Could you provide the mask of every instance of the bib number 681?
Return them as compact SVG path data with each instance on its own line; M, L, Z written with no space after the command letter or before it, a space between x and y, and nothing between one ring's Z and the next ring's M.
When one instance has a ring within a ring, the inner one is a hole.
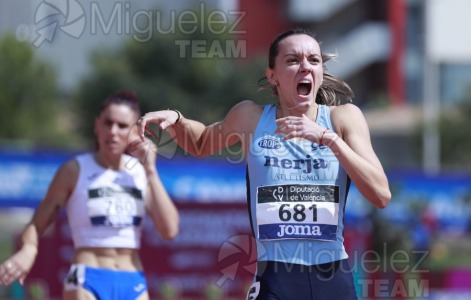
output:
M281 221L288 222L292 220L299 222L303 222L306 218L307 217L305 212L306 208L307 207L303 204L295 204L293 208L291 210L291 204L284 204L280 206L279 213L279 217ZM312 204L307 208L312 211L312 222L317 222L317 206L316 204Z

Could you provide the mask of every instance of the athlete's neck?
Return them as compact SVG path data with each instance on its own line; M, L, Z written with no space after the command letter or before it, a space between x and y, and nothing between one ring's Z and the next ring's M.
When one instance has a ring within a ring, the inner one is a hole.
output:
M289 116L293 116L302 117L302 115L306 115L310 120L316 121L317 115L318 105L319 104L315 103L306 108L300 108L302 107L295 108L291 108L285 107L280 104L277 104L277 118L281 118Z
M121 155L114 157L116 156L107 156L102 153L98 151L97 153L96 151L94 155L96 163L103 167L109 169L120 170L121 168Z

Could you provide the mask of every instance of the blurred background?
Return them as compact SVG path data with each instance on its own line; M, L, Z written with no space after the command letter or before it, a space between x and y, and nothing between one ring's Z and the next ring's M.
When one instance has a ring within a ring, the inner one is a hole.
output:
M358 297L365 299L471 299L471 39L469 35L471 2L464 0L272 0L154 1L0 0L0 260L7 258L16 247L17 237L42 198L58 166L75 154L93 149L93 121L102 100L112 91L132 88L139 96L143 112L171 108L179 109L184 115L208 123L221 119L231 106L244 99L251 99L261 104L277 101L267 90L258 90L257 81L264 76L269 44L278 33L296 27L304 27L315 32L324 51L338 54L337 60L326 63L330 72L346 80L355 92L354 103L362 109L370 127L373 145L389 177L393 197L390 205L383 210L374 209L352 186L347 204L345 238L354 271ZM245 166L238 146L203 160L196 160L181 152L165 133L160 132L154 141L159 147L158 168L166 187L181 211L181 234L172 243L160 240L150 224L146 224L142 253L153 299L243 299L253 275L255 257L245 198ZM70 263L71 243L66 220L62 217L41 241L38 259L25 286L0 287L0 299L59 299L62 280Z

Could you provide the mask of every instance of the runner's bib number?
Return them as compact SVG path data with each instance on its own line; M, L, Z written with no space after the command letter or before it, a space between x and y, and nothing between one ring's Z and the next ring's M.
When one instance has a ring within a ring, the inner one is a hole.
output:
M113 188L108 187L104 188L91 189L88 194L89 198L87 204L89 217L92 225L99 226L123 227L128 226L138 226L141 224L144 214L144 205L141 191L136 188L129 188L125 187Z
M310 239L331 241L335 240L338 226L339 200L339 187L334 185L302 185L295 184L291 185L284 185L262 186L257 188L256 219L257 217L258 230L257 235L259 240L296 239Z

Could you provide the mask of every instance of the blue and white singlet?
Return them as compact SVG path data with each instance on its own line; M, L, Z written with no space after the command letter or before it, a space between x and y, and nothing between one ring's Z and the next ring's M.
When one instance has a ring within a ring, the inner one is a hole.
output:
M266 105L263 111L250 144L247 159L247 181L248 197L252 229L257 241L258 261L275 261L306 265L315 265L348 258L343 243L343 222L345 205L350 181L345 171L329 147L303 139L283 140L281 135L276 135L276 105ZM316 121L319 125L333 130L329 107L319 104Z

